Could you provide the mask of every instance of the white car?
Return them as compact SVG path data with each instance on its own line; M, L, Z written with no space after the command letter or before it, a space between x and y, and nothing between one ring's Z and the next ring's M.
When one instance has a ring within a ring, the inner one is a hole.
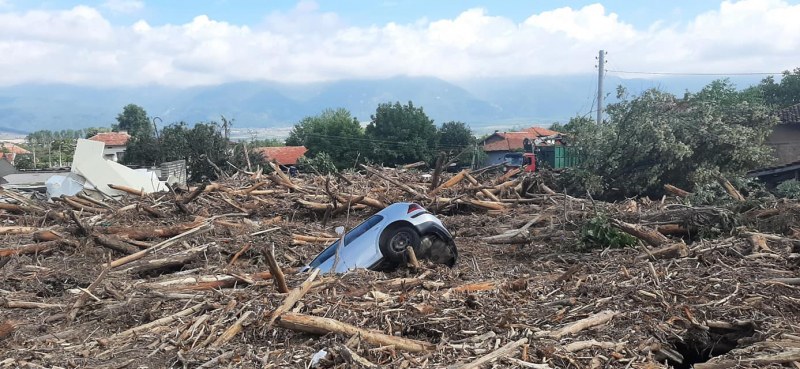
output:
M406 249L412 246L418 259L427 259L435 263L454 266L457 258L457 250L451 235L439 219L416 203L395 203L380 211L346 233L344 237L344 245L339 252L339 259L336 263L336 251L341 241L334 242L314 258L303 270L319 268L323 273L333 271L341 273L358 268L377 270L391 269L406 262L407 254Z

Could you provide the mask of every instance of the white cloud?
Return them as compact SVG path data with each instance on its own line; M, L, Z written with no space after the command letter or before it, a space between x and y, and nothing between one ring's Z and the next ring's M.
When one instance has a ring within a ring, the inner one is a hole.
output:
M0 85L34 82L59 82L98 85L136 84L195 85L241 80L268 80L300 82L356 78L379 78L397 75L433 76L451 80L490 76L547 75L593 73L597 49L610 50L608 69L621 70L719 72L779 71L799 66L800 51L800 6L777 0L723 1L719 7L678 25L659 22L638 29L598 3L575 9L566 7L529 15L522 23L492 15L479 8L466 10L453 19L423 20L409 24L390 23L366 27L350 26L335 13L321 12L315 2L305 0L289 11L266 14L262 25L244 26L201 15L182 25L151 25L144 19L127 26L114 26L96 9L83 6L57 11L0 12L0 55L14 55L0 60ZM33 27L29 25L46 23L49 27Z
M144 2L139 0L106 0L101 6L115 13L120 13L127 14L134 13L144 8Z

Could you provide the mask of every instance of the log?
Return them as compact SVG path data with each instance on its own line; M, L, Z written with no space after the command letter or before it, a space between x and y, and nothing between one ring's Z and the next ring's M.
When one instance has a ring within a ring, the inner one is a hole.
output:
M101 201L95 199L90 196L87 195L82 192L79 192L76 196L81 199L87 202L94 204L94 205L110 209L112 209L113 208L109 205Z
M119 239L112 236L107 236L95 233L93 237L94 242L99 245L107 248L111 250L119 252L128 255L133 254L139 251L139 249Z
M434 189L427 194L431 197L433 197L442 190L449 188L455 185L465 178L465 176L468 172L468 170L464 169L439 186Z
M723 187L728 194L736 201L745 201L744 197L728 180L722 177L718 177L718 181Z
M320 269L315 268L301 285L290 292L286 297L283 303L273 311L268 322L267 329L270 329L278 318L280 318L282 314L290 310L308 291L311 287L314 281L320 272Z
M168 238L176 236L188 231L194 229L203 224L206 223L206 219L201 218L192 222L175 225L170 227L145 229L134 227L120 227L116 226L104 227L98 227L97 230L104 234L110 234L121 235L134 240L147 240L159 238Z
M557 339L577 333L588 328L604 324L610 321L615 316L619 314L618 312L607 310L577 321L556 331L549 332L545 331L535 333L537 337L551 337Z
M408 164L402 165L401 168L406 170L421 167L426 165L426 161L419 161L419 162Z
M295 201L299 204L307 208L318 211L325 211L332 210L333 208L332 204L327 204L308 201L300 199L296 199Z
M459 366L454 366L451 368L466 369L478 369L485 364L490 363L497 359L516 354L516 351L522 346L528 343L528 338L523 338L516 341L510 342L496 350L467 364Z
M206 223L164 241L152 247L113 261L107 264L114 268L142 258L153 252L158 251L171 245L178 242L180 239L196 233L207 231L213 229L213 225Z
M179 204L186 205L193 201L208 189L212 187L207 183L202 183L196 188L187 196L181 200L180 199Z
M16 323L11 320L7 320L1 323L0 324L0 342L1 342L12 335L16 329Z
M127 337L139 332L151 329L158 326L167 324L179 319L179 318L189 316L201 311L209 309L211 305L205 302L201 302L195 305L171 315L129 329L115 334L107 339L110 340Z
M338 240L338 238L325 237L309 236L297 234L292 234L293 240L297 240L302 241L313 243L324 243L326 244L334 242Z
M166 218L166 215L162 212L155 209L149 206L142 204L137 204L138 208L143 211L156 218Z
M790 285L796 286L800 286L800 278L773 278L765 281L763 282L770 283L776 283Z
M485 201L474 199L468 199L463 201L464 202L480 208L491 210L496 210L501 211L506 209L506 205L504 203L496 202Z
M273 242L271 249L264 252L267 260L270 271L273 276L273 280L275 284L277 290L281 293L288 293L289 291L282 269L279 266L275 258L274 251L274 244Z
M649 250L645 253L639 255L635 258L641 260L651 258L654 260L661 259L667 259L687 257L689 254L689 250L686 244L682 242L677 243L652 250Z
M251 317L255 314L253 311L248 310L238 319L221 335L211 344L211 348L219 348L232 339L239 333L243 330L243 326L244 327L251 324L255 320Z
M136 286L140 288L162 289L172 289L186 291L200 291L234 287L238 285L246 285L254 282L273 279L271 272L259 272L242 276L222 275L211 275L192 277L184 277L157 282L145 283ZM296 273L298 269L295 268L283 269L284 275Z
M680 224L664 224L656 226L656 230L660 233L664 235L687 235L691 232Z
M590 348L597 347L605 349L612 350L617 349L621 344L613 342L602 342L591 339L590 340L573 342L565 346L565 351L570 352L575 352Z
M412 247L408 247L407 246L406 251L408 255L408 265L415 269L420 269L420 264L416 256L416 254Z
M66 196L62 196L62 200L69 205L74 209L80 211L84 211L92 213L103 213L107 211L107 209L94 207L79 203L70 198Z
M485 196L493 201L498 202L500 202L500 199L486 189L481 189L480 192ZM465 178L473 185L479 185L479 182L473 177L468 173L465 173Z
M429 192L433 190L438 187L440 181L441 175L443 169L445 157L445 152L440 152L438 156L435 164L435 168L431 178L431 182L429 188Z
M77 242L64 239L52 241L30 244L13 248L0 249L0 257L5 257L15 255L41 253L40 254L53 251L62 245L68 245L74 247L78 247Z
M354 336L358 336L364 341L377 346L393 346L397 349L412 352L425 352L433 349L436 346L428 342L387 335L380 332L359 328L352 325L329 318L318 317L297 313L286 312L282 314L277 322L278 326L292 330L314 334L322 335L330 333L336 333L349 337Z
M167 257L147 260L136 264L127 269L130 274L138 276L142 278L162 270L168 270L177 269L195 260L208 248L208 244L202 246L196 247Z
M111 184L106 185L115 190L127 193L133 195L137 196L142 197L146 194L145 193L143 189L135 189L127 186Z
M668 238L655 230L644 226L624 222L614 219L611 220L611 225L655 247L661 246L670 242Z
M59 240L65 237L61 234L52 230L41 230L33 233L33 239L39 242L54 241Z
M521 172L521 168L512 168L512 169L503 174L497 178L494 182L494 183L498 184L506 182L508 180Z
M0 298L0 306L7 308L33 309L48 309L52 308L57 309L63 308L64 306L60 304L52 304L33 302L23 301L9 300L4 298Z
M780 353L762 355L752 358L742 358L735 360L715 360L713 359L707 362L694 364L693 369L724 369L737 367L762 366L762 367L771 364L782 364L791 363L796 361L800 361L800 349L790 349Z
M0 235L8 235L29 234L35 232L40 229L35 227L15 226L6 226L4 227L0 227Z
M684 198L690 196L691 194L690 192L686 191L675 186L669 184L665 184L664 189L669 193L675 196Z
M379 210L384 209L387 205L379 200L365 196L356 196L348 194L345 194L337 196L337 200L342 203L345 204L349 202L357 203L361 204L366 205Z

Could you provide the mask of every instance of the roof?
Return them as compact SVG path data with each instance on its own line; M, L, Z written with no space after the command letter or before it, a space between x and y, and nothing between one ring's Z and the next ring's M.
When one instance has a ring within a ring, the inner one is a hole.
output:
M486 152L493 151L508 151L519 150L524 148L523 142L525 138L535 139L541 137L545 137L559 134L559 132L539 127L530 127L523 131L513 132L496 132L484 140L483 150Z
M2 142L1 144L0 151L16 154L30 154L31 152L15 144L8 142Z
M15 159L17 154L12 152L10 153L6 153L0 152L0 158L4 158L8 160L9 162L13 162Z
M101 132L89 138L89 140L104 142L106 146L125 146L127 143L131 136L126 132Z
M777 114L782 124L800 124L800 103L799 103L780 110Z
M285 146L281 147L265 147L256 149L264 155L266 159L275 161L281 165L296 165L299 158L303 156L308 150L305 146Z

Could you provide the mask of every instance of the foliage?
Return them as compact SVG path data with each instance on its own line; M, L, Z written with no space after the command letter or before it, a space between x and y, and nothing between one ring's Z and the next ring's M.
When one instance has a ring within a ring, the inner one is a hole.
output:
M301 157L298 162L299 169L305 172L312 172L320 174L330 174L338 171L330 155L324 152L322 152L312 158L305 157Z
M33 160L33 156L29 154L23 154L21 155L16 155L14 159L14 166L18 169L22 170L31 169L35 169Z
M257 139L253 138L248 143L248 148L267 147L281 147L286 145L283 140L275 138Z
M127 131L132 137L148 137L154 135L154 130L150 120L147 115L146 111L140 106L133 104L128 104L123 108L123 112L116 117L118 123L114 128L115 131Z
M226 167L226 161L230 158L228 143L221 128L216 122L198 123L190 128L183 122L166 126L162 131L160 138L160 152L162 161L186 160L187 165L190 169L190 181L200 181L206 178L216 178L217 174L209 160L221 169Z
M307 156L313 158L325 152L334 165L340 168L354 167L357 159L364 154L364 134L360 124L356 118L352 117L349 111L340 108L335 110L327 109L318 115L304 118L293 127L286 141L287 146L304 146L308 149Z
M435 153L434 148L437 137L434 122L425 114L422 108L415 107L411 101L406 106L397 102L380 104L365 130L366 137L370 139L372 146L370 158L385 165L405 164L420 161L430 162Z
M476 139L472 131L469 126L462 122L452 121L441 124L436 133L437 139L437 145L439 150L455 154L459 153L467 147L473 145Z
M91 127L89 128L83 129L83 138L88 139L100 133L109 132L111 132L111 128L107 127Z
M783 108L800 103L800 68L797 68L792 71L784 71L779 83L776 83L774 78L771 76L764 78L757 87L763 96L766 103L777 108Z
M781 183L776 187L776 193L780 196L785 198L796 199L800 199L800 181L792 179Z
M589 192L604 198L620 198L624 196L661 195L663 184L668 183L687 189L716 180L719 175L730 177L767 163L771 158L771 150L763 143L777 120L769 114L769 109L756 94L738 92L730 82L723 80L713 82L696 94L687 94L681 99L653 88L631 99L622 88L617 89L620 102L607 106L608 119L598 126L587 119L575 119L570 122L581 163L564 174L565 184L574 193Z
M579 251L587 251L597 248L621 248L635 246L639 240L634 237L611 226L608 219L605 215L599 214L586 221L581 230L581 245L578 247Z

